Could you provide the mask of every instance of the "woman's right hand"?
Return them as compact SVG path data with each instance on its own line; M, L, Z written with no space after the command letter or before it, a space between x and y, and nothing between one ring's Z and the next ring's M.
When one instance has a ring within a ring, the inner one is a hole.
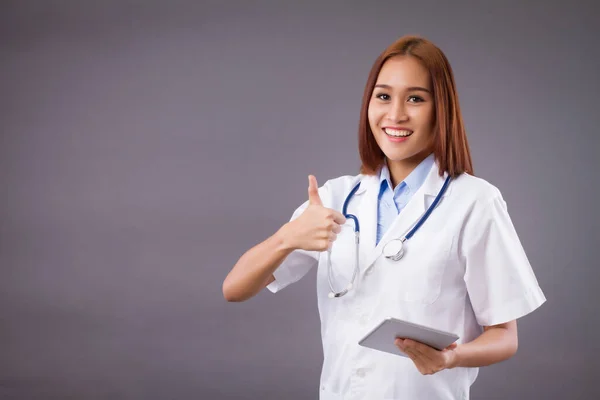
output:
M285 236L287 243L290 248L311 251L324 251L330 249L333 242L341 230L341 226L345 223L346 219L341 213L329 208L324 207L318 193L318 187L316 179L313 175L309 175L308 195L309 199L308 206L304 212L296 219L286 224L286 232Z

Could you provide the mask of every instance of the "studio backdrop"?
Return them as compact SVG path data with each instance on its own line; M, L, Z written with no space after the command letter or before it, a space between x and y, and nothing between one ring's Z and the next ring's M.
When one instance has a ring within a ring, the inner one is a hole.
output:
M598 354L600 258L598 104L600 60L597 4L592 1L239 1L22 1L1 2L0 8L0 399L317 399L322 355L314 271L276 296L265 291L243 304L224 301L221 282L242 253L275 232L307 198L308 174L315 174L320 184L337 176L358 174L357 129L362 92L371 64L382 50L402 35L423 35L443 49L453 67L477 176L499 187L547 302L538 310L519 321L519 350L512 359L481 370L471 392L472 399L600 399Z

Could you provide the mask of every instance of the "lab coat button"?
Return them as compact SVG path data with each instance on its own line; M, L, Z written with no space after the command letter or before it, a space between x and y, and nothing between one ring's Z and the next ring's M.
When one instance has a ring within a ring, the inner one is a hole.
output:
M356 370L356 375L361 378L365 377L366 371L362 368L360 368Z

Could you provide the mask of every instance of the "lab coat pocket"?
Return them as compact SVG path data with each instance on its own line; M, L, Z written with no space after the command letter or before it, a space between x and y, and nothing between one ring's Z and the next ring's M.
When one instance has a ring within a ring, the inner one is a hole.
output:
M424 231L405 242L406 252L403 258L398 261L385 260L394 271L392 282L398 289L397 293L400 301L425 304L433 304L438 298L441 291L445 270L449 261L452 239L445 231L437 232L430 232Z

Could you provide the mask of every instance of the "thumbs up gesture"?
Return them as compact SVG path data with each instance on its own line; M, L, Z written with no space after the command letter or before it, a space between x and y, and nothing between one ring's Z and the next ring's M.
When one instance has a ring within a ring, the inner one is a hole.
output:
M331 248L333 241L337 238L337 234L341 231L341 225L345 223L346 219L340 212L324 207L318 192L318 186L316 178L312 175L309 175L308 198L308 206L301 216L289 223L289 235L290 245L295 249L301 249L309 251L324 251Z

